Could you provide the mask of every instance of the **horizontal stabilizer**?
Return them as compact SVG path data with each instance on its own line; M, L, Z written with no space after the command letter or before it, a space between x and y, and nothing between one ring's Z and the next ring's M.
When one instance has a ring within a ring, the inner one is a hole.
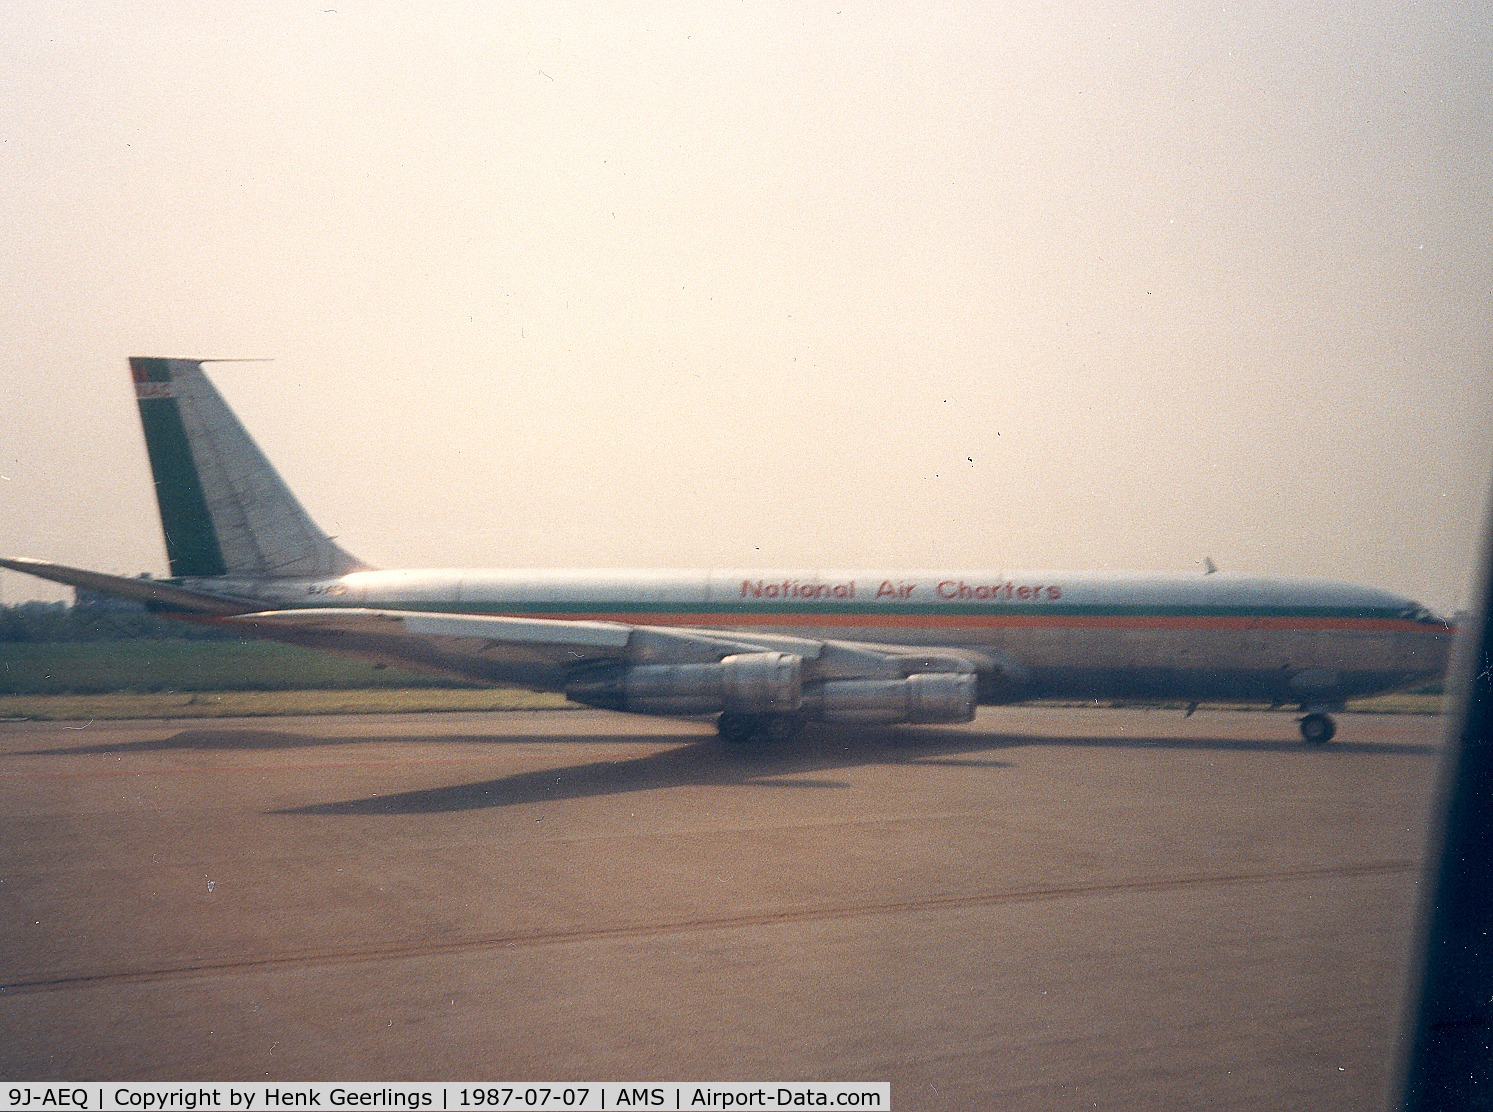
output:
M255 609L262 604L247 600L240 600L186 590L163 582L146 578L127 578L23 558L0 558L0 566L48 580L94 591L114 597L142 603L155 603L176 610L215 615L241 614Z

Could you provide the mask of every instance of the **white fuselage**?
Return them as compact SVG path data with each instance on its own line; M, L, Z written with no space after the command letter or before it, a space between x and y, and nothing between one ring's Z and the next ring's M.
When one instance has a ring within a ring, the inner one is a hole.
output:
M438 569L358 572L328 580L213 580L211 589L254 598L273 608L338 607L588 621L956 649L990 661L982 670L981 702L1047 697L1228 700L1332 706L1348 698L1426 683L1444 672L1452 629L1412 601L1386 592L1328 581L994 570L616 571Z

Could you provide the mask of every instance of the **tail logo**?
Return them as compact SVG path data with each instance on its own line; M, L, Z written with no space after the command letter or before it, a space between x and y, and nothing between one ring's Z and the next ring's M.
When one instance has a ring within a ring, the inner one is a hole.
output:
M136 396L139 400L170 398L176 396L172 382L142 381L137 380L135 384Z

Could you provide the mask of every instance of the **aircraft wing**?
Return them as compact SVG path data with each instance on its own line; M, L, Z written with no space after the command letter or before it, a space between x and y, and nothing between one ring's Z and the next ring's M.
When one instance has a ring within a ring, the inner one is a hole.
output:
M395 664L475 682L512 684L546 690L562 687L564 678L578 667L628 660L632 629L606 622L574 622L347 608L256 612L222 618L224 625L241 626L259 637L365 657L381 664Z
M607 622L551 620L348 608L319 608L239 614L218 619L224 625L248 627L256 636L344 653L482 683L512 684L541 690L564 691L580 678L610 668L713 664L740 654L786 654L801 658L804 680L898 679L921 672L1004 674L999 662L984 654L956 649L858 643L703 629L680 629Z

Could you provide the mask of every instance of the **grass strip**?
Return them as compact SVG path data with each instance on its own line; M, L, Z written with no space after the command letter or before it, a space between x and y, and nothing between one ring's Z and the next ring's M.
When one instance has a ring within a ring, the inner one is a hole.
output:
M0 643L0 695L79 695L118 692L157 692L294 691L339 689L413 688L476 689L457 681L394 668L378 668L362 658L255 639L227 641L141 638L115 641L43 643Z

